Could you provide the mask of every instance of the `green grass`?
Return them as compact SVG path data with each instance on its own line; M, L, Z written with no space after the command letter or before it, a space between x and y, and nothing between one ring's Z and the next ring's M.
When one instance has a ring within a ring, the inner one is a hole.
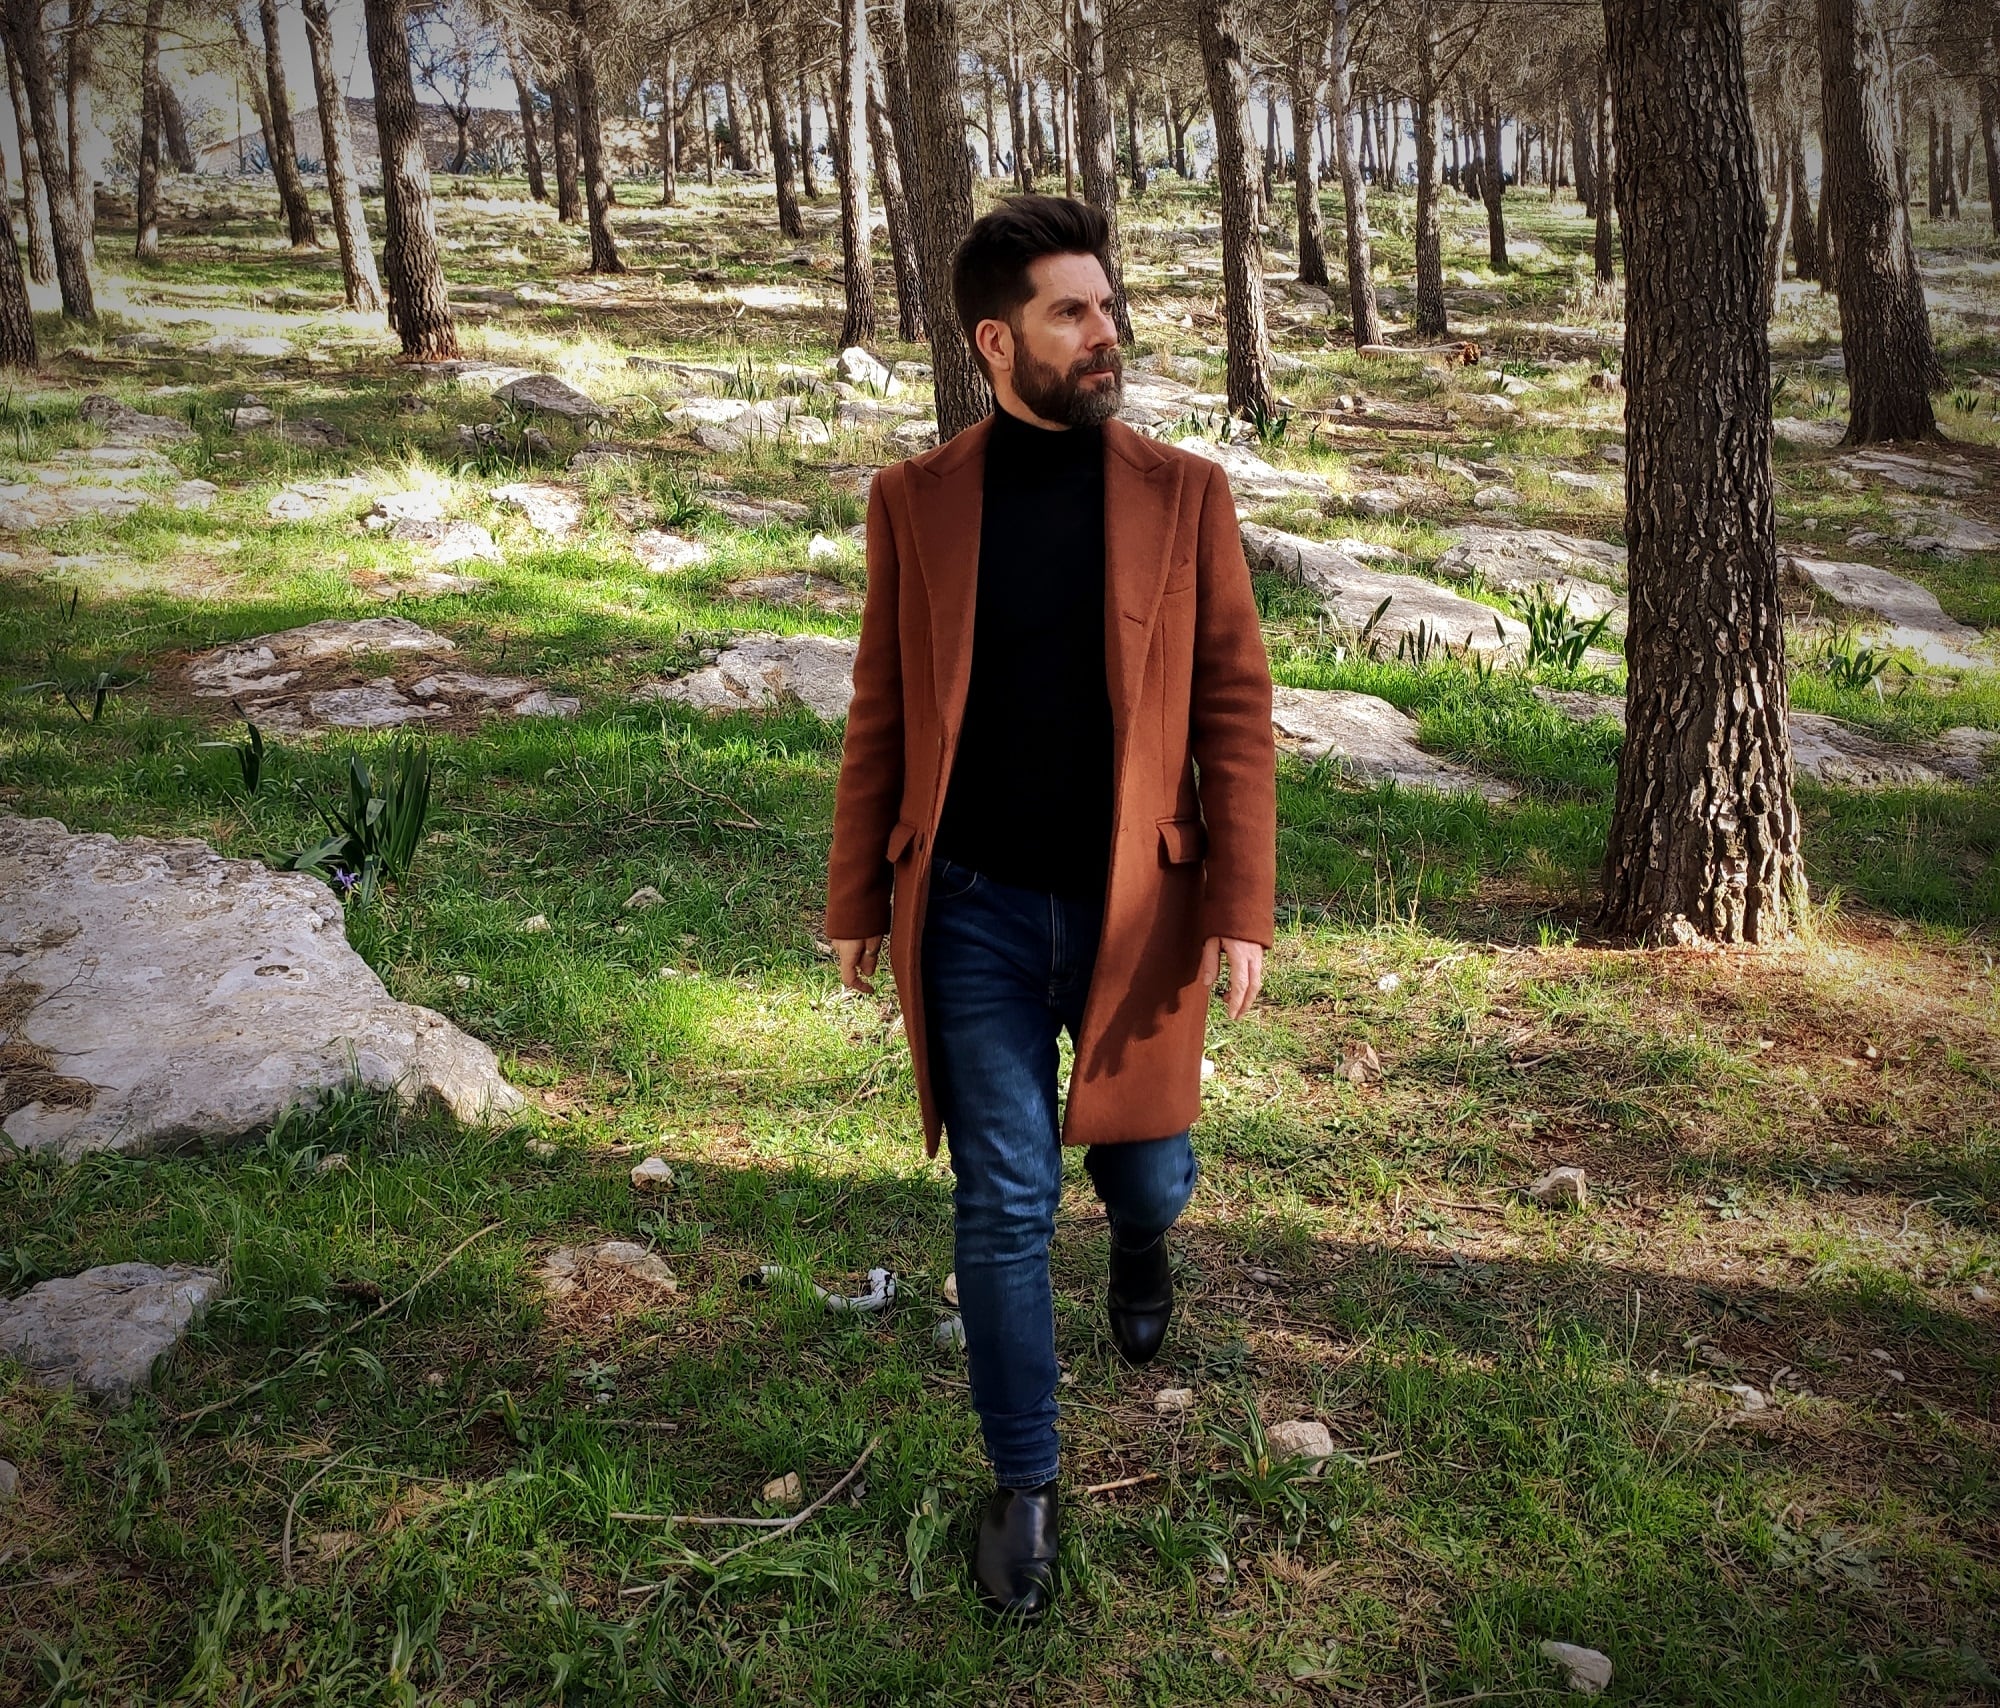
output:
M257 794L207 741L242 733L223 704L190 716L166 695L176 654L327 616L399 612L451 634L467 667L529 672L584 700L583 716L434 736L440 799L411 875L347 927L391 989L491 1041L531 1110L490 1134L353 1098L229 1151L0 1169L0 1286L128 1259L222 1264L231 1287L149 1398L105 1416L0 1371L0 1450L23 1474L0 1541L0 1698L27 1703L1198 1703L1569 1699L1536 1644L1577 1641L1613 1656L1613 1700L1773 1704L1979 1701L2000 1662L1994 1315L1969 1289L1997 1287L2000 791L1799 791L1819 915L1802 944L1750 957L1638 956L1597 944L1590 925L1620 738L1560 716L1532 688L1619 685L1354 657L1293 587L1257 585L1277 678L1379 694L1416 719L1423 742L1514 782L1511 804L1347 784L1330 765L1280 764L1280 938L1253 1016L1210 1026L1199 1189L1178 1244L1182 1314L1159 1367L1125 1370L1101 1328L1102 1222L1072 1161L1054 1255L1069 1495L1059 1618L1028 1637L997 1633L976 1615L963 1562L985 1477L959 1359L932 1342L951 1259L950 1174L923 1158L891 981L873 1001L841 990L816 936L840 731L799 712L712 720L628 698L735 629L857 626L726 597L733 576L807 565L807 540L860 520L842 465L889 454L851 434L823 453L701 456L682 440L585 478L585 528L554 546L475 495L501 478L549 477L584 440L557 426L545 455L477 388L412 385L377 334L334 319L300 339L330 359L267 364L115 345L116 317L0 411L0 454L19 466L91 439L74 405L86 385L194 423L175 465L224 486L215 508L51 531L0 576L0 684L131 675L94 722L46 690L0 695L0 809L270 858L312 838L352 755L386 756L390 737L273 735ZM719 316L687 274L838 289L791 265L759 200L730 188L663 214L627 185L620 232L639 271L617 297L480 313L466 340L482 356L563 370L620 403L605 436L655 440L671 384L623 358L822 363L838 318L828 307ZM1537 461L1592 462L1607 428L1569 415L1599 351L1551 347L1527 322L1611 328L1574 203L1509 193L1510 224L1545 252L1488 278L1479 211L1448 207L1448 267L1482 281L1454 312L1558 422L1513 417L1262 453L1348 481L1445 453L1523 465L1531 519L1615 538L1617 508L1537 485ZM234 304L283 288L337 306L329 260L284 255L271 209L234 190L244 214L174 235L143 288L162 302ZM413 550L353 526L374 491L440 482L506 549L478 592L385 604L362 586L412 569ZM1343 351L1337 311L1275 326L1306 404L1347 391L1429 408L1485 385ZM1794 699L1908 741L2000 718L1989 680L1893 680L1879 699L1798 668ZM523 263L448 251L455 281L564 283L581 265L575 231L479 208L488 183L441 202L448 235L520 250ZM672 1296L546 1299L533 1272L552 1245L614 1236L652 1244L679 1277ZM860 1487L797 1531L715 1566L747 1532L634 1522L615 1513L749 1515L784 1471L820 1495L879 1437ZM1891 512L1824 478L1824 455L1780 453L1784 526L1834 540ZM840 1319L743 1278L776 1261L829 1281L889 1264L904 1290L884 1317ZM1162 180L1120 218L1135 254L1183 264L1169 230L1214 221L1207 191ZM340 424L350 448L308 455L226 426L243 391ZM710 544L709 564L655 577L631 559L614 499ZM1316 1479L1258 1460L1257 1420L1324 1420L1343 1453ZM1897 559L1966 620L1993 622L1990 563ZM285 481L351 473L370 483L323 520L273 526L264 507ZM1324 521L1433 562L1470 493L1409 522ZM1204 353L1214 278L1139 324L1141 345ZM809 505L805 524L739 531L701 500L705 482ZM1589 1168L1590 1206L1551 1216L1513 1191L1555 1161ZM1408 197L1375 201L1384 285L1408 270ZM1778 329L1788 353L1823 350L1828 316L1810 301ZM626 1171L651 1152L675 1165L670 1193L636 1196ZM1716 1382L1772 1393L1769 1411L1738 1421ZM1991 352L1954 333L1945 354L1961 379ZM1163 1422L1151 1396L1191 1386L1193 1413ZM1381 1082L1350 1082L1349 1048L1371 1044ZM501 425L506 446L463 447L460 425ZM812 567L860 587L858 552Z

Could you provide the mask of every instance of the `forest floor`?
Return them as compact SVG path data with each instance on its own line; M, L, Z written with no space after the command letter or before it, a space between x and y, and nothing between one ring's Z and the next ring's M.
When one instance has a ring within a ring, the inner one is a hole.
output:
M0 1454L20 1467L20 1496L0 1514L0 1700L27 1703L1432 1703L1566 1698L1544 1638L1605 1651L1616 1702L1987 1702L2000 1679L2000 784L1799 789L1816 910L1796 945L1729 955L1610 947L1591 930L1619 733L1538 699L1535 687L1619 689L1620 675L1370 653L1291 581L1257 577L1278 681L1379 694L1416 717L1425 744L1511 783L1512 802L1362 783L1329 762L1281 761L1280 933L1257 1010L1211 1026L1199 1189L1179 1237L1181 1315L1157 1367L1125 1369L1102 1328L1103 1224L1074 1168L1054 1250L1068 1497L1059 1616L1026 1636L981 1621L962 1560L986 1480L958 1353L934 1343L951 1251L948 1172L925 1160L892 991L844 993L817 929L841 726L799 708L719 716L630 697L744 629L853 635L857 616L733 598L733 577L805 569L860 590L854 470L907 454L885 431L832 426L828 444L704 451L669 409L705 388L664 363L716 363L708 393L778 395L792 363L827 374L840 314L837 227L823 199L803 246L781 240L755 185L691 186L673 211L622 189L626 277L588 279L582 238L509 184L441 185L440 212L470 356L565 377L612 412L586 432L399 369L380 324L341 313L333 260L287 253L268 193L233 185L175 205L160 263L136 267L115 223L100 234L107 314L90 333L44 319L45 373L6 394L5 480L98 439L77 405L91 391L192 424L161 479L214 481L215 501L27 531L1 577L0 811L267 858L314 842L352 754L387 755L394 732L270 733L262 788L243 791L228 702L185 692L189 653L332 616L407 615L454 638L462 665L513 671L583 703L579 716L441 720L442 798L411 877L348 923L389 988L491 1042L531 1111L486 1133L357 1097L230 1150L0 1167L0 1289L124 1259L221 1265L231 1286L147 1397L109 1414L0 1370ZM1250 450L1344 490L1422 481L1397 515L1257 512L1292 531L1380 542L1428 565L1457 525L1494 520L1437 456L1502 466L1514 522L1618 540L1620 411L1588 382L1618 362L1617 302L1594 291L1579 209L1511 193L1516 269L1490 273L1479 209L1454 205L1446 233L1456 334L1483 346L1477 366L1360 357L1269 256L1287 418ZM1973 628L2000 629L2000 555L1905 550L1908 496L1812 444L1777 447L1781 539L1893 567ZM1972 219L1921 231L1952 388L1938 401L1968 478L1958 513L2000 523L2000 246ZM1164 181L1122 212L1141 362L1164 353L1220 390L1215 210L1206 190ZM1794 646L1793 700L1900 742L2000 724L2000 676L1910 664L1869 680L1837 627ZM1788 285L1773 336L1781 415L1837 423L1845 406L1832 299ZM498 557L426 579L427 549L357 525L372 496L410 489L490 528ZM650 1243L679 1279L664 1299L603 1280L552 1304L534 1277L547 1249L587 1237ZM795 1531L717 1564L747 1532L631 1521L620 1514L751 1515L775 1476L822 1495L878 1436L862 1479ZM791 1292L743 1286L765 1263L836 1283L886 1265L902 1292L881 1316L836 1318ZM580 526L552 541L487 494L519 479L565 480L584 495ZM1316 1478L1261 1453L1257 1420L1320 1419L1339 1451ZM1411 208L1376 202L1390 335L1399 335ZM326 449L232 422L245 395L345 436ZM630 543L649 524L700 540L705 562L649 574ZM1588 1205L1551 1214L1519 1189L1557 1163L1588 1171ZM319 515L272 519L282 490L352 476ZM760 499L805 509L747 528L717 509L718 487ZM650 1153L674 1165L667 1194L635 1195L627 1172ZM569 476L569 456L599 438L642 448Z

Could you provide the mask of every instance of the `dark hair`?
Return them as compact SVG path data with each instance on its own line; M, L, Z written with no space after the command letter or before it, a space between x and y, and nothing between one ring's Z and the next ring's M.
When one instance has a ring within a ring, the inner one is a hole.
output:
M1072 198L1030 194L1010 197L974 224L956 249L951 289L960 324L984 372L986 360L979 355L973 331L983 319L997 319L1013 323L1018 312L1035 294L1027 276L1030 264L1043 256L1058 254L1093 254L1110 274L1108 222L1100 211Z

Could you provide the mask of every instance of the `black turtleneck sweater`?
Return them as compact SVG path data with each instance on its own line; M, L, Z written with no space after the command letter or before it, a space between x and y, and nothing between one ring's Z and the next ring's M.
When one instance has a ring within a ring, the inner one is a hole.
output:
M1113 778L1111 713L1106 677L1103 429L1044 430L996 408L987 446L976 592L975 634L968 697L934 850L1002 883L1098 901L1103 897L1111 842Z

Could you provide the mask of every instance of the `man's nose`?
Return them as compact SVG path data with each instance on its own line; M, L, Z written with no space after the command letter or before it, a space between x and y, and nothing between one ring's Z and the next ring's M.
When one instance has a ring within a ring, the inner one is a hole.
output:
M1118 336L1116 324L1107 309L1101 305L1093 310L1089 328L1089 346L1093 352L1118 343Z

